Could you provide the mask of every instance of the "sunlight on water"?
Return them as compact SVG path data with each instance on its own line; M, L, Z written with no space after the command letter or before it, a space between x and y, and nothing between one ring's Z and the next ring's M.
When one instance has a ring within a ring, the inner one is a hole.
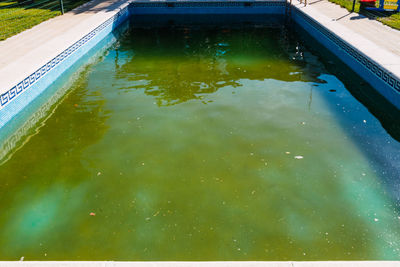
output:
M0 260L7 260L96 260L365 260L400 259L399 170L400 144L383 129L380 122L347 91L345 84L325 68L320 59L302 46L292 34L284 30L248 26L239 28L179 26L166 28L132 28L93 66L87 69L71 87L70 92L36 134L6 162L0 168ZM348 89L358 90L357 77Z

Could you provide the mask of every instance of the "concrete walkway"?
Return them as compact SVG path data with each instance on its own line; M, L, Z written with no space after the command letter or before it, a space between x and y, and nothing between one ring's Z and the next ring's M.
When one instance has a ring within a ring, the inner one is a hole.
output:
M80 262L65 262L0 262L0 267L75 267L126 267L130 266L135 267L400 267L400 262L396 262L386 261L382 262L352 261L310 262L264 262L260 261L256 262L247 262L243 261L233 262L110 262L98 262L94 261Z
M357 13L349 13L346 9L339 6L326 0L321 1L319 0L308 0L308 8L313 8L321 14L329 18L336 23L344 26L348 29L362 36L382 48L399 56L400 56L400 30L397 30L385 25L380 22L366 17Z

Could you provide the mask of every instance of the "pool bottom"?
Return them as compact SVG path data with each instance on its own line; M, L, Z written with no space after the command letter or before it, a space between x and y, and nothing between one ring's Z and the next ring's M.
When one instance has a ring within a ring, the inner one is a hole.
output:
M134 26L106 52L101 61L86 70L72 86L69 93L35 135L0 168L0 207L8 212L0 214L0 258L34 260L333 260L398 259L399 236L398 203L387 191L385 179L395 178L398 173L382 173L382 163L390 163L392 152L375 159L361 149L354 137L369 138L365 133L373 133L374 142L391 142L394 150L400 145L388 135L374 116L348 92L344 83L325 68L320 59L303 47L296 37L285 30L245 26L241 28L180 26L148 29L138 28Z

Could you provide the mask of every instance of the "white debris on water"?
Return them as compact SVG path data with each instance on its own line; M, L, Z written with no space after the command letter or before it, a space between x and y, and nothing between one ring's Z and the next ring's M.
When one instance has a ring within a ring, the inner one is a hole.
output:
M303 159L304 157L299 155L294 157L296 159Z

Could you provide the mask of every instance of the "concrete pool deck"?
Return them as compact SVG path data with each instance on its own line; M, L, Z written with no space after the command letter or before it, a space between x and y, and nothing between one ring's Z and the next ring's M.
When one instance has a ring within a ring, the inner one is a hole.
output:
M66 261L40 262L39 261L33 262L20 262L0 262L0 267L15 267L19 266L30 267L52 267L56 266L63 267L126 267L130 266L137 267L212 267L269 267L351 267L370 267L374 266L385 267L396 267L400 266L400 262L390 261L335 261L327 262L317 261L313 262L307 261L302 262L288 261L284 262L264 261L257 261L253 262L247 261L239 261L235 262L231 261L224 262L218 261L220 262L123 262L103 261L105 262L97 261L82 261L70 262Z

